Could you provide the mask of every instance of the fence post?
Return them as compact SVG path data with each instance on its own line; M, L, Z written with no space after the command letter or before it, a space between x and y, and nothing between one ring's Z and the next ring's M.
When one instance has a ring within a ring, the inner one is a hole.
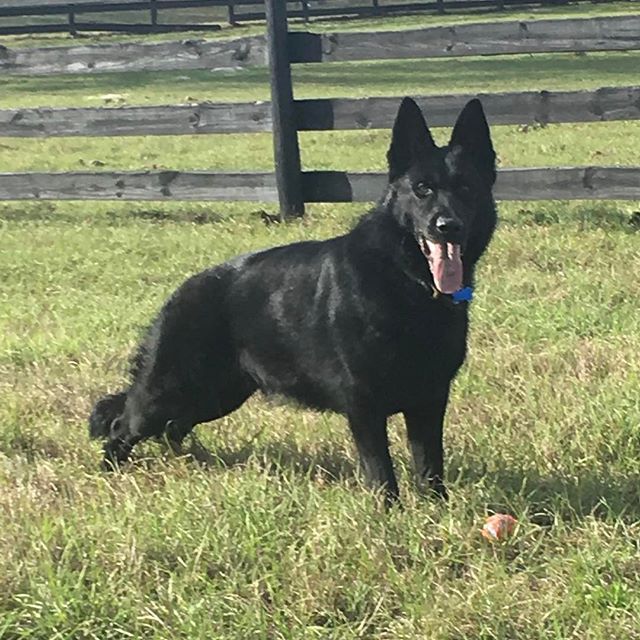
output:
M228 21L231 26L236 26L237 22L235 16L234 6L231 2L228 5Z
M77 36L77 31L75 27L75 18L74 5L71 5L69 11L68 17L69 33L70 36Z
M150 13L151 25L155 27L158 23L158 11L157 7L156 0L150 0Z
M278 192L281 218L298 217L304 215L304 203L302 195L300 156L295 118L290 63L288 49L287 9L286 0L265 0L266 13L271 94L272 124L276 181Z
M300 3L303 16L304 23L308 23L310 19L309 8L308 0L301 0Z

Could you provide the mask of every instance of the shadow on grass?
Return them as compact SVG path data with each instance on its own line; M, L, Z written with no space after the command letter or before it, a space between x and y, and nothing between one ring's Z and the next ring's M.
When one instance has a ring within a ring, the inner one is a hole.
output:
M530 468L525 469L509 468L509 462L493 461L498 470L488 472L463 466L457 479L457 485L480 483L484 480L490 480L484 492L488 512L508 512L516 507L526 507L532 521L542 526L552 526L555 519L572 520L589 516L604 520L612 518L633 524L640 519L640 474L632 473L626 475L614 471L608 476L592 472L571 474L560 471L549 474L541 474L538 470ZM455 469L455 462L450 466Z
M580 519L590 516L603 520L613 518L628 522L637 522L640 518L640 474L624 475L618 472L603 476L596 473L566 474L560 471L548 475L531 468L521 469L510 467L508 462L497 461L497 471L486 471L463 464L454 455L448 465L449 469L460 469L455 486L463 487L488 481L482 494L488 512L508 512L514 509L526 508L533 522L542 526L552 526L555 519L566 520ZM206 460L199 459L208 467L215 469L228 469L252 463L256 464L270 474L277 476L290 473L331 483L353 478L358 472L353 460L346 457L343 451L326 444L318 444L311 450L288 438L280 441L249 442L238 448L216 448L213 452L205 451ZM411 481L403 490L416 490L415 484ZM449 484L455 491L453 480L449 472Z
M291 472L305 477L314 478L322 477L325 481L336 482L352 476L356 473L356 468L352 461L334 448L323 443L312 450L306 449L290 438L278 441L262 442L249 441L239 448L221 447L213 451L205 450L196 439L192 445L190 452L196 460L211 468L228 469L254 462L270 474L278 475Z

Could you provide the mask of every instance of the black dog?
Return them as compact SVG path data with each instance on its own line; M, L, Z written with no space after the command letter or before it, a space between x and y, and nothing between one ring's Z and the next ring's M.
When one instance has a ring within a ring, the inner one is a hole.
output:
M418 476L444 498L442 432L450 384L465 358L468 322L468 307L475 266L491 238L497 218L491 190L495 180L495 155L480 101L471 100L460 114L447 147L437 148L415 101L405 98L399 108L388 153L389 183L379 204L345 235L324 241L302 242L245 255L191 277L176 291L161 310L141 346L132 366L132 383L126 391L100 399L90 419L90 436L106 438L105 465L110 468L125 462L135 444L149 437L164 435L177 444L197 424L230 414L258 389L268 394L281 394L307 406L346 415L367 480L373 487L384 487L388 502L398 498L398 489L388 446L387 417L402 411Z

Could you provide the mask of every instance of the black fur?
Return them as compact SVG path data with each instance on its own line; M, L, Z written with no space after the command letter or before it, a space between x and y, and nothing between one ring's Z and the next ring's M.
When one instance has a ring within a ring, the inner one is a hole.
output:
M324 241L301 242L242 256L191 277L173 294L154 321L134 361L131 386L119 394L107 396L96 405L90 421L90 435L105 438L105 466L123 464L136 442L165 433L177 443L198 423L219 418L238 408L254 391L281 394L307 406L344 414L348 420L367 480L373 487L384 487L388 501L397 498L398 489L388 448L387 416L403 412L418 476L444 497L442 431L450 383L465 359L468 322L467 303L454 304L450 296L436 292L432 275L419 243L421 238L458 243L463 249L463 285L473 285L475 265L491 239L497 217L491 191L495 178L495 156L480 101L471 100L460 115L448 146L437 148L416 103L407 98L400 105L388 154L390 182L379 204L345 235Z

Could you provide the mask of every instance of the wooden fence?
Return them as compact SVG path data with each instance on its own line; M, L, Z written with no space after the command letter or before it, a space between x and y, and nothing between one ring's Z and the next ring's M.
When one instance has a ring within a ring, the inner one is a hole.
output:
M262 202L277 202L279 193L275 174L265 172L210 172L200 171L184 172L163 170L157 171L30 173L0 173L0 200L41 200L224 201L236 200ZM504 169L498 172L498 180L494 192L497 199L514 201L592 199L640 199L640 167L559 167L545 168ZM301 173L301 190L304 202L374 202L380 197L386 184L386 174L365 172L314 171ZM283 214L291 214L291 210L285 210Z
M512 21L444 26L405 31L392 31L328 33L294 32L288 34L286 42L279 44L287 50L291 64L399 58L444 57L538 53L636 50L640 48L640 14L607 18L522 21ZM245 67L267 64L267 37L256 36L225 41L190 40L142 44L132 43L27 49L0 48L0 73L27 74L86 73L132 71L178 70Z
M220 29L220 23L225 21L233 25L244 21L265 20L265 6L258 0L1 0L0 5L0 19L5 18L5 24L0 25L0 35L67 32L73 34L83 31L112 31L137 33L197 30L210 31ZM281 0L290 18L300 18L307 22L314 17L324 18L374 16L431 11L442 13L446 11L488 9L492 10L535 5L558 5L559 0L329 0ZM175 21L176 10L201 9L207 11L206 21L187 14L177 14L182 21ZM119 21L95 20L96 15L115 16ZM597 0L601 3L615 0ZM161 20L168 15L169 20Z
M385 178L383 174L300 170L297 131L391 127L400 98L292 100L289 63L400 57L464 55L578 50L586 51L640 49L640 15L600 19L504 23L380 33L287 33L284 12L269 15L271 39L255 38L213 43L170 43L139 45L115 45L64 49L64 55L52 55L52 50L8 51L0 61L0 73L88 73L127 69L153 59L163 68L201 68L264 63L271 45L272 102L68 109L0 109L0 136L26 137L164 135L274 131L276 173L238 173L158 171L126 172L0 173L0 200L42 199L185 200L279 201L282 215L301 215L305 202L373 201L382 193ZM558 123L640 119L640 86L574 91L535 91L480 94L491 124ZM562 199L640 199L640 167L561 167L500 170L495 192L498 199L523 200ZM476 94L462 95L415 96L433 126L450 126L462 105ZM155 59L160 46L166 55Z
M30 108L0 110L0 136L21 137L114 136L165 135L263 132L272 130L272 108L269 102L248 103L202 103L190 105L174 105L107 108ZM480 98L491 122L495 125L506 124L589 122L640 119L640 86L603 88L592 90L489 93L419 96L413 96L426 113L431 126L452 126L456 115L468 100L474 97ZM384 129L392 127L399 103L398 98L379 97L356 99L343 98L298 100L293 103L293 120L298 131Z

